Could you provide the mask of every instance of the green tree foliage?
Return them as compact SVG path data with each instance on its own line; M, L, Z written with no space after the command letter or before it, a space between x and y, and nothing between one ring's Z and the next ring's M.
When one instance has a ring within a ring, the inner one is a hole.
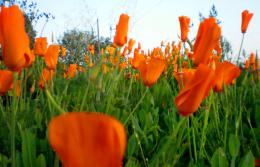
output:
M100 48L105 48L106 46L111 44L111 42L109 38L107 38L101 37L98 42L98 39L96 35L95 35L93 31L82 31L76 29L70 30L69 30L65 32L59 41L59 43L67 49L67 54L64 61L69 64L74 63L79 64L83 64L84 60L84 57L88 51L88 46L90 45L94 45L95 51L95 53L99 54L98 53L98 47L100 44Z

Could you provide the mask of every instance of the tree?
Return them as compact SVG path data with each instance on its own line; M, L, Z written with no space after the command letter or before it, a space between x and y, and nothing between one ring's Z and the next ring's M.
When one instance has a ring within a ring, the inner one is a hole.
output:
M82 31L75 29L74 29L64 32L64 33L60 40L58 40L59 44L65 47L67 50L66 56L64 61L69 64L74 63L78 64L82 64L84 61L84 57L88 50L88 46L90 45L94 45L95 51L95 53L98 53L98 47L100 44L100 48L104 48L111 43L110 39L108 38L101 37L99 41L97 39L97 35L96 37L93 31Z

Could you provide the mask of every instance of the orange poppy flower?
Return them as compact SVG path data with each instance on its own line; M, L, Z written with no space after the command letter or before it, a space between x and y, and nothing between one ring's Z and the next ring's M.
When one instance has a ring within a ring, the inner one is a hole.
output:
M118 46L122 47L127 41L128 26L129 20L129 16L126 14L121 14L119 20L119 21L116 27L116 33L114 37L114 41L113 43Z
M125 46L122 53L121 54L121 55L123 58L126 54L128 50L128 48L129 47Z
M206 19L201 23L200 24L196 39L194 46L194 64L199 65L200 63L204 63L205 64L209 63L210 58L212 54L213 49L218 45L220 38L221 34L221 30L218 24L217 23L215 18L211 17Z
M136 41L135 40L131 38L128 42L128 48L129 54L131 52L134 45Z
M134 56L131 62L132 67L135 69L137 69L141 61L143 61L145 59L144 54L138 52L140 51L137 49L135 49L134 52Z
M214 70L203 64L200 64L197 68L194 74L190 79L185 85L183 89L180 92L175 99L175 104L178 109L179 113L184 116L188 116L195 112L199 107L201 103L208 95L214 83L214 79L215 73L214 75Z
M61 56L64 58L66 56L67 50L64 46L61 46Z
M182 72L174 72L174 74L173 74L178 83L178 84L181 90L182 89L184 88L187 83L193 76L194 75L196 70L194 69L190 69L184 68L183 67Z
M24 15L23 14L19 7L15 5L12 6L8 8L7 8L3 6L1 8L0 27L1 35L1 42L3 54L3 59L5 64L10 70L14 71L18 71L22 68L28 66L31 61L32 56L29 45L29 39L25 29Z
M44 89L45 83L47 83L52 80L55 74L56 73L52 70L45 68L44 68L42 72L41 79L40 77L39 83L39 87L42 89Z
M256 57L255 59L255 54L253 53L251 53L249 59L249 61L250 65L254 65L255 63Z
M67 78L71 79L75 77L77 69L77 64L70 64L68 70L66 74L65 72L65 78Z
M0 70L0 95L4 95L7 91L11 90L13 82L13 75L11 71L7 70Z
M122 124L113 117L102 114L97 113L77 112L71 112L55 117L50 121L49 126L49 142L53 149L58 155L62 163L66 167L94 167L92 166L101 167L121 167L126 146L126 135L125 130Z
M94 55L95 48L94 45L89 45L88 48L88 52L89 50L90 54Z
M47 68L52 69L52 70L55 69L58 62L58 59L60 47L59 45L50 45L48 48L46 53L44 57Z
M249 23L253 16L253 13L249 13L249 11L248 10L244 10L242 13L242 18L241 31L242 33L246 33Z
M39 37L35 39L34 48L34 54L38 55L42 57L44 57L45 54L47 50L47 38L45 37Z
M248 69L250 65L248 60L246 60L244 65L244 69Z
M148 87L150 87L154 84L155 84L166 67L166 63L165 60L158 58L153 58L149 60L144 60L139 64L138 68L141 74L141 76L145 85Z
M181 38L182 42L186 42L188 38L189 26L190 22L190 18L186 16L180 16L179 19L181 31Z
M216 63L215 78L215 83L213 89L217 92L221 92L223 90L223 86L224 84L227 85L231 84L233 80L240 76L241 71L240 70L237 66L227 61L222 62L224 63L217 62L219 63Z

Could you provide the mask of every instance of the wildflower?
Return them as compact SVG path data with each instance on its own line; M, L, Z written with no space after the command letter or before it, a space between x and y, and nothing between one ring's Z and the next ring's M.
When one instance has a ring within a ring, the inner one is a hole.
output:
M195 112L199 107L201 103L208 95L214 83L214 79L215 73L214 75L214 70L210 68L206 65L204 64L200 64L197 68L193 76L186 82L184 87L180 92L175 99L175 104L178 109L179 113L184 116L188 116Z
M0 95L4 95L7 91L11 90L13 82L13 76L12 71L6 70L0 70Z
M249 11L248 10L244 10L242 13L242 18L241 31L242 33L246 33L249 23L253 16L253 13L249 13Z
M116 33L114 37L114 43L117 47L118 46L122 47L127 41L128 25L129 20L129 16L126 14L121 14L119 20L119 21L116 27Z
M132 60L131 64L134 69L137 69L141 61L143 61L145 59L144 54L138 52L140 51L137 49L135 49L134 52L134 56Z
M131 38L128 42L128 48L129 54L131 52L134 45L136 41L135 40Z
M221 30L217 23L215 18L211 17L206 19L201 23L200 24L196 39L194 46L194 64L199 65L200 63L204 63L205 64L209 63L210 57L212 54L212 52L215 47L219 42L221 34Z
M248 69L250 65L249 62L249 60L246 60L244 65L244 69Z
M67 51L65 47L63 46L61 46L61 56L64 58L66 55Z
M70 79L74 78L76 74L77 68L77 64L70 64L68 69L67 73L65 73L64 77Z
M94 55L95 48L94 45L88 45L88 50L91 55Z
M39 37L35 39L34 48L34 54L38 55L42 57L44 57L45 54L47 50L47 38L45 37Z
M45 83L47 83L52 80L55 74L54 70L49 70L51 69L44 68L40 79L39 82L39 87L42 89L44 89L45 85Z
M190 69L184 68L183 67L182 72L174 72L174 76L177 81L180 88L180 89L184 89L183 88L187 83L193 76L196 70L194 69Z
M158 58L152 58L149 60L144 60L139 64L138 68L141 74L142 79L144 83L147 87L151 87L152 85L156 83L162 73L166 67L166 63L165 60Z
M25 30L25 27L24 16L22 12L17 5L14 5L8 8L7 8L3 6L1 7L0 32L1 40L0 40L2 47L3 55L3 59L5 64L10 70L14 71L18 71L25 67L29 66L32 58L33 58L33 56L30 50L29 43L29 38Z
M52 69L52 70L55 69L58 62L59 51L60 49L59 45L50 45L48 48L46 53L44 57L47 68Z
M215 78L215 83L213 89L217 92L221 92L223 89L223 85L227 85L231 84L233 80L240 76L241 71L240 70L237 66L227 61L222 62L224 63L217 62L219 63L216 63Z
M255 56L255 54L253 53L251 53L249 59L249 61L250 65L254 65L255 63L255 59L256 61Z
M125 130L122 124L113 117L102 114L97 113L75 112L71 112L55 117L50 121L49 126L49 142L53 149L58 155L63 165L67 167L90 167L94 166L101 167L121 167L126 146L126 135Z
M189 26L190 22L190 18L186 16L180 16L179 19L181 30L181 38L182 42L186 42L188 38Z

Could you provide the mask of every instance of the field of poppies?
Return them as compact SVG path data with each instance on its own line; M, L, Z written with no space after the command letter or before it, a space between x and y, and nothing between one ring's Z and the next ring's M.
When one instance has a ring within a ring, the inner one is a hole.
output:
M70 167L117 167L121 166L130 167L210 166L217 167L237 166L246 167L260 166L260 57L254 52L248 55L245 62L241 62L243 43L242 39L238 58L231 60L224 59L221 40L221 29L214 17L205 18L201 21L196 37L189 37L190 18L186 16L180 16L179 21L181 32L179 41L164 42L150 51L142 50L141 44L128 37L128 26L132 19L126 14L121 14L116 29L114 39L111 45L96 50L93 45L89 45L85 53L84 61L76 64L69 64L66 60L66 56L74 56L67 53L66 47L53 43L48 45L46 37L37 37L34 42L34 46L30 49L30 41L25 29L25 21L23 13L18 6L14 5L8 7L2 6L0 14L0 42L1 46L0 87L0 167L57 167L61 166ZM246 10L242 12L241 36L246 39L246 32L251 30L249 24L254 15Z

